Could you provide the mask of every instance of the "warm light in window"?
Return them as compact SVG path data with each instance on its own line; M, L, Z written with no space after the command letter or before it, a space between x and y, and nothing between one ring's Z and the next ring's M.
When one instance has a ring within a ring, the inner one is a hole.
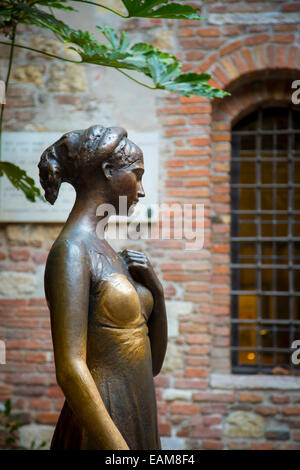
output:
M255 354L253 353L249 353L247 356L248 360L254 360L255 358Z
M263 329L261 330L260 331L261 336L262 335L266 335L268 333L267 330Z

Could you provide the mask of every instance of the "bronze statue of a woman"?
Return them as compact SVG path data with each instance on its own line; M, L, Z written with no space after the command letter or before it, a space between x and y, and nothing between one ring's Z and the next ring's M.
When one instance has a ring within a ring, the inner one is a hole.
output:
M66 133L43 153L39 164L40 178L47 200L54 205L61 182L70 182L76 190L76 202L61 232L50 251L45 269L45 292L51 316L51 325L57 380L66 398L52 439L51 450L88 449L145 450L160 449L160 440L158 432L156 402L153 377L159 373L165 356L167 341L167 325L163 289L148 259L143 253L131 250L116 253L105 239L96 235L96 228L99 218L96 214L97 207L102 204L111 204L119 215L119 196L127 196L127 210L143 196L142 177L144 169L142 150L128 139L126 131L121 128L108 128L96 125L86 129Z

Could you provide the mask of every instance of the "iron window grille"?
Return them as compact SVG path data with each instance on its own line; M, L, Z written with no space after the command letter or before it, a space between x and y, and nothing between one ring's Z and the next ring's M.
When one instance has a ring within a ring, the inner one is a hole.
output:
M274 373L278 367L289 373L298 374L300 367L291 362L292 346L294 339L300 339L300 114L292 107L269 107L256 110L238 122L232 129L231 197L231 356L233 373Z

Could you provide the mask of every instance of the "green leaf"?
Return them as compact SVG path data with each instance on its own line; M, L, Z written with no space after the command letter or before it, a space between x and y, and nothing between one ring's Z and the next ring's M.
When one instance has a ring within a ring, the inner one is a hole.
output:
M171 92L175 92L181 95L188 97L194 95L203 96L209 98L221 98L231 94L227 92L214 87L209 86L207 83L208 79L201 79L201 75L206 75L204 74L183 74L174 80L164 84L164 89L165 89Z
M99 29L105 37L110 43L113 49L118 50L119 48L120 43L116 32L113 29L106 25L102 25L104 26L97 26L97 29Z
M210 86L206 83L211 77L206 74L186 74L181 72L182 64L171 54L161 51L150 44L140 43L131 45L126 32L122 31L118 33L112 28L106 25L96 27L103 35L107 42L99 42L89 31L74 30L67 25L50 14L20 2L15 4L14 8L22 12L22 22L50 30L64 43L70 44L69 48L76 51L81 58L81 63L89 63L119 69L132 70L143 74L152 79L154 88L175 92L184 96L198 95L212 98L225 96L227 93ZM179 6L175 2L152 0L123 0L130 12L140 16L159 17L154 15L177 15L184 8L191 19L190 6ZM41 2L56 3L64 3L66 0L41 0ZM33 198L32 188L28 189L28 198ZM26 184L22 179L22 185ZM19 188L25 191L24 187Z
M22 23L35 25L36 26L47 29L61 36L62 39L68 39L72 29L68 27L65 23L61 21L56 19L53 15L47 13L34 7L30 7L23 3L17 3L15 8L20 10L25 14L22 18Z
M125 31L121 31L120 36L121 36L120 39L119 49L121 52L125 52L128 48L130 44L130 41Z
M70 0L40 0L36 2L35 1L35 5L49 6L47 7L52 8L60 9L68 11L79 11L70 6L66 6L65 3L66 3Z
M11 412L12 407L11 405L11 401L12 400L8 399L5 401L4 408L4 416L9 416ZM0 170L1 172L1 168Z
M29 177L25 171L16 165L10 162L4 162L0 161L0 177L6 175L9 180L14 187L19 190L23 191L27 199L32 202L35 202L37 197L38 198L44 201L44 199L40 192L39 188L36 187L33 179ZM9 407L9 403L7 406L5 403L5 406Z
M122 0L128 12L128 17L142 17L172 19L180 19L199 20L204 19L198 14L199 8L195 8L189 5L184 5L168 0Z
M8 445L15 443L15 439L16 441L15 437L7 437L5 440L5 444Z
M162 61L160 61L158 56L154 52L150 54L149 54L147 58L147 64L149 68L150 73L154 83L157 87L162 81L164 73L164 65Z

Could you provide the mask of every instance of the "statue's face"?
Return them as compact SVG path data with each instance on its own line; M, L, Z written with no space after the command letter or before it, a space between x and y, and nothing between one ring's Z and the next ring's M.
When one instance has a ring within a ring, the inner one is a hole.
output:
M111 195L111 201L115 208L117 215L128 215L129 208L137 204L140 197L144 197L145 193L142 184L142 178L144 171L144 163L142 157L136 161L125 167L119 169L115 169L111 175L110 181ZM127 200L126 214L119 205L119 196L126 196Z

